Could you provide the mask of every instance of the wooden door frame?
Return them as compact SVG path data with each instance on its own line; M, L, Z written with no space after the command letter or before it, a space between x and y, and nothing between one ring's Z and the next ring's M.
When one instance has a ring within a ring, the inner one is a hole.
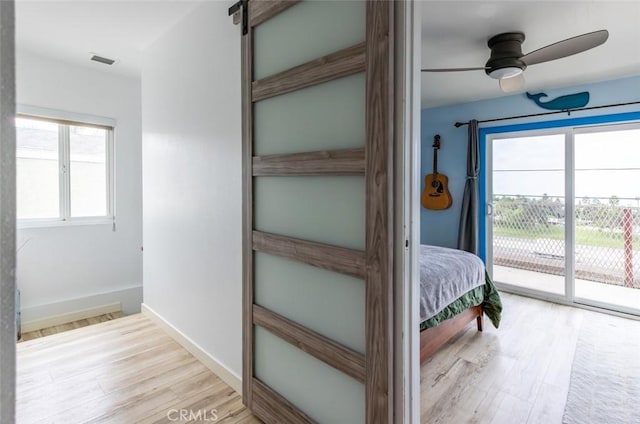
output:
M0 422L10 424L15 422L16 333L15 298L15 268L16 252L15 248L16 226L16 173L15 126L15 12L13 0L6 0L0 2L0 79Z
M253 151L252 109L254 100L299 89L303 84L291 81L294 76L322 66L331 67L333 61L330 55L260 81L252 81L252 28L292 6L299 1L253 1L249 2L248 32L242 39L243 97L243 400L246 405L268 421L305 423L313 421L297 408L254 377L253 360L253 328L256 324L269 326L283 338L344 372L362 365L362 370L351 374L365 384L366 423L390 423L395 421L394 376L394 333L396 326L394 315L396 287L396 240L405 240L405 233L397 234L394 213L396 202L395 144L399 133L406 137L405 132L396 131L395 54L395 39L394 2L369 0L366 7L366 38L362 63L353 62L344 75L366 71L366 140L363 159L360 152L351 152L345 157L335 157L336 152L329 152L329 158L311 153L265 158L254 158ZM346 353L346 363L342 364L336 358L341 346L254 304L253 291L253 250L266 251L321 267L322 260L308 259L327 246L310 242L256 232L253 228L253 177L257 175L365 175L366 195L366 246L364 252L333 248L325 250L322 255L343 263L339 271L364 278L366 282L365 317L366 344L365 355ZM312 80L310 85L329 80L314 76L310 72L303 75ZM326 70L334 78L341 68L337 66ZM313 164L312 168L295 165L301 159ZM332 172L341 161L339 172ZM300 254L302 250L313 254Z
M394 95L394 10L392 1L367 1L366 32L366 145L365 149L366 209L366 286L365 317L366 335L366 385L366 423L388 423L393 421L393 348L394 268L394 179L394 135Z

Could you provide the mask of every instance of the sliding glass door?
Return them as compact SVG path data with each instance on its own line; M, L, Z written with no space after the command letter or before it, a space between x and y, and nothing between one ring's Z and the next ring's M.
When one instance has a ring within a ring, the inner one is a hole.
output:
M598 306L611 307L623 311L640 311L640 125L576 129L574 137L575 155L575 252L575 301Z
M608 126L576 127L488 135L486 140L487 266L498 286L522 293L605 308L640 315L640 124L625 124Z
M538 133L540 134L494 137L490 146L492 169L490 181L491 190L489 207L491 264L494 280L528 290L564 296L567 276L566 258L565 197L565 152L566 137L564 133Z

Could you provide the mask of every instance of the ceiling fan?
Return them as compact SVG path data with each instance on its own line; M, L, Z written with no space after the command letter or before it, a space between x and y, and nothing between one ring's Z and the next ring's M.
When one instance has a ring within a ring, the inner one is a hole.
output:
M509 32L496 35L490 38L487 43L491 53L490 57L484 67L429 69L422 69L422 72L451 72L484 70L489 77L499 80L500 89L505 92L512 92L522 89L524 85L523 71L529 66L562 58L586 51L602 44L608 39L609 34L607 30L599 30L569 38L546 46L523 55L521 46L525 39L524 32Z

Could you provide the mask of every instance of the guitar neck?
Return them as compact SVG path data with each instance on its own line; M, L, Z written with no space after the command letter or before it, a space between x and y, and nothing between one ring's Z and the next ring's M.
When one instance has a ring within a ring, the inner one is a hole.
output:
M438 164L438 158L437 149L434 149L433 166L433 174L436 175L438 174L437 168Z

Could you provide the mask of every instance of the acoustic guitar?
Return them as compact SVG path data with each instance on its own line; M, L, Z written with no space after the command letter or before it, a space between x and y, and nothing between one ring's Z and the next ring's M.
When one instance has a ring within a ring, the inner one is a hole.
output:
M421 196L421 203L424 208L434 210L443 210L449 208L452 204L452 198L448 188L448 177L438 172L437 168L438 162L438 151L441 145L440 140L440 135L435 135L433 146L434 151L433 166L433 173L425 176L425 184L423 192Z

